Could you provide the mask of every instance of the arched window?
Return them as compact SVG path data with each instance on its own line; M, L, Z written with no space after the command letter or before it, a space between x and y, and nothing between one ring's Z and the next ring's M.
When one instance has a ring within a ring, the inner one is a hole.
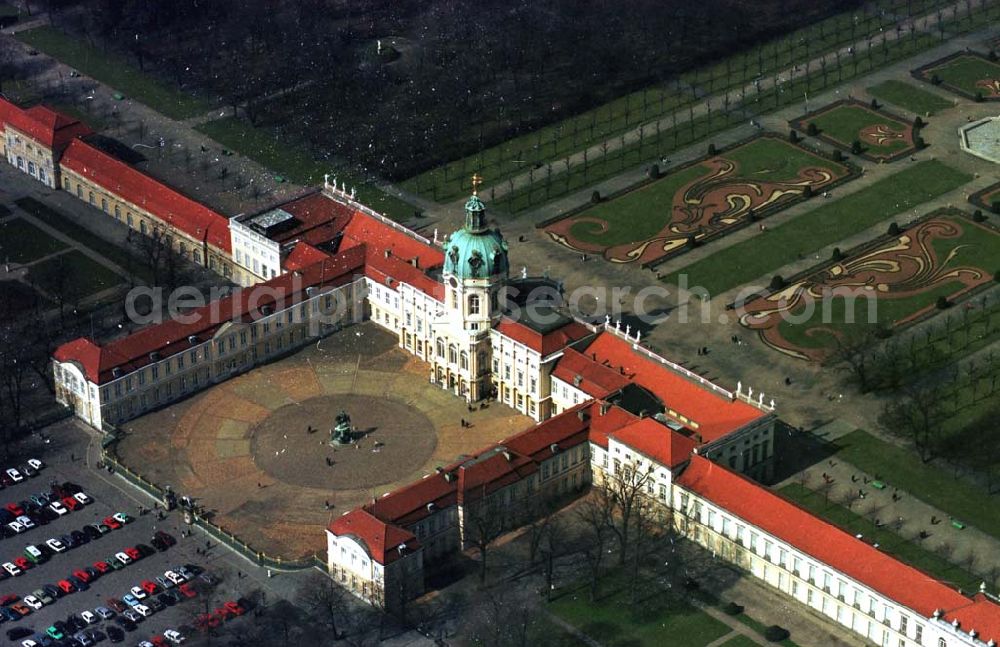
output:
M468 370L469 366L469 354L465 351L461 351L461 357L460 368L464 370Z
M201 255L200 251L196 249L192 249L192 260L198 264L202 264ZM272 272L272 278L274 275L273 270Z
M121 210L119 205L115 205L114 210L115 218L118 220L122 219L121 218Z
M475 294L471 294L468 299L468 303L469 315L480 315L480 299L479 295Z
M443 359L445 356L445 347L443 339L439 338L436 341L436 349L438 357Z
M102 205L102 210L106 213L108 213L109 209L107 200L103 198L102 199L101 201Z
M91 190L89 193L89 202L91 205L95 205L95 196L94 194Z
M147 235L147 225L145 220L141 220L140 223L140 230L143 235Z
M947 644L945 639L943 638L939 638L938 641L938 647L947 647Z
M458 359L457 354L457 349L455 345L449 345L449 362L453 364L457 363Z

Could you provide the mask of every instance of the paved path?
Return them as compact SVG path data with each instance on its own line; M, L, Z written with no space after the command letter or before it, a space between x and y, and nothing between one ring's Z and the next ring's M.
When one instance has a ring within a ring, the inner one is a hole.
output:
M902 28L884 31L873 37L867 37L802 63L788 67L737 88L718 94L708 96L685 111L681 111L675 116L669 116L641 124L630 130L570 155L568 166L562 158L557 165L553 165L553 176L557 176L570 167L583 163L585 159L592 163L607 155L638 142L646 133L656 132L657 128L664 131L710 114L713 102L718 112L719 107L743 97L763 94L778 87L806 76L808 70L815 71L828 65L835 66L844 59L862 55L862 51L908 37L911 28L918 32L932 32L940 21L948 21L967 8L967 0L961 0L950 6L925 16L904 20L898 25ZM495 201L512 192L532 184L533 174L526 172L487 188ZM982 6L989 0L969 0L973 8ZM748 118L754 116L748 111Z

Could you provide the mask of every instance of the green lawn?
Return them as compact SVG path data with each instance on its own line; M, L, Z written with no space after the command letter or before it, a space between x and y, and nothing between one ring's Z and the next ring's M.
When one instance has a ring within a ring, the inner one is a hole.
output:
M597 641L609 647L650 647L671 644L693 647L703 646L730 632L729 627L685 602L665 593L650 591L648 596L633 605L628 587L618 586L612 594L604 596L591 604L585 587L549 603L550 610Z
M792 483L780 489L780 493L816 515L855 535L862 534L868 541L878 543L880 550L943 581L948 582L969 591L976 589L982 579L949 562L937 554L901 537L884 527L877 529L872 521L859 515L839 504L826 501L823 495L808 489L796 483ZM946 527L942 532L950 532L950 527Z
M705 164L696 164L667 175L663 178L613 200L599 204L577 216L581 221L571 226L571 234L581 241L609 247L621 244L646 240L656 235L674 216L673 205L677 204L677 193L689 183L709 173L712 168ZM728 151L719 156L737 163L734 178L768 181L780 181L794 178L804 167L819 167L829 169L839 177L846 173L846 168L783 140L774 138L759 138ZM586 221L590 217L606 222L607 229L594 222Z
M884 144L879 145L860 137L861 131L872 126L883 126L895 133L904 133L909 129L909 125L896 120L863 106L852 104L842 104L806 120L806 124L810 123L815 124L822 134L839 142L842 146L849 148L856 139L861 142L863 149L877 155L890 155L913 145L904 139L887 139Z
M122 277L92 260L76 249L30 267L28 278L29 281L58 301L59 294L61 289L66 303L72 303L98 292L122 283Z
M969 94L974 94L981 90L984 96L990 96L989 92L976 87L976 82L981 80L1000 79L1000 64L992 62L978 56L969 55L958 57L939 66L929 69L926 73L929 78L935 75L941 79L944 84L949 85Z
M890 485L901 489L937 508L995 537L1000 538L1000 508L997 497L987 494L983 489L972 486L931 465L922 463L913 451L884 442L861 430L857 430L834 441L839 457L869 474L879 474Z
M722 647L757 647L760 644L741 634L739 634L723 643L722 642Z
M338 183L345 182L356 187L358 201L375 210L395 220L402 221L413 217L416 210L414 206L386 193L358 178L353 177L341 169L334 169L329 163L313 159L304 147L296 146L273 131L265 128L254 128L241 119L227 117L199 125L195 128L222 145L256 161L263 166L295 183L307 186L322 184L324 174L337 175Z
M137 277L148 284L152 282L152 274L144 263L138 261L126 250L100 237L79 225L53 208L31 197L25 197L15 201L18 206L42 221L91 250L96 252L125 270L131 272Z
M65 244L51 236L32 224L20 218L13 218L0 223L0 260L23 264L33 261L66 248Z
M680 274L687 274L688 286L702 286L712 295L718 295L740 285L773 273L785 265L846 237L856 234L897 214L907 212L930 200L955 189L969 181L971 177L936 160L929 160L912 165L853 194L829 201L817 199L823 205L790 221L709 256L667 276L664 280L676 284Z
M931 92L922 89L912 84L897 80L888 80L867 88L869 94L885 102L893 104L911 112L923 116L929 116L952 107L953 103Z
M178 89L141 71L129 60L115 53L102 51L77 38L50 26L43 26L16 34L16 38L37 49L71 66L118 91L145 104L171 118L183 119L207 112L212 106L203 100Z

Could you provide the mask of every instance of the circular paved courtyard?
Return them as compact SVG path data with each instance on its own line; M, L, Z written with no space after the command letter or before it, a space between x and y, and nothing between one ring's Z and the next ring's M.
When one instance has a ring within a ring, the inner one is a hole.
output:
M368 323L348 328L279 361L258 368L206 390L186 400L126 424L117 455L127 465L158 485L170 485L179 493L196 498L213 516L213 521L269 555L293 558L325 550L324 527L332 518L383 493L416 480L455 459L529 427L533 421L499 404L470 413L463 400L427 382L427 366L395 347L394 336ZM355 446L327 446L335 416L342 409L348 410L355 428L363 434ZM462 418L472 421L470 429L461 427Z
M416 408L389 397L378 398L355 394L333 394L311 398L300 403L288 404L274 411L251 429L251 454L256 465L270 476L286 483L316 488L345 489L383 485L419 468L431 456L436 445L435 427L431 421ZM330 444L330 430L339 411L347 411L358 436L355 443L336 446Z

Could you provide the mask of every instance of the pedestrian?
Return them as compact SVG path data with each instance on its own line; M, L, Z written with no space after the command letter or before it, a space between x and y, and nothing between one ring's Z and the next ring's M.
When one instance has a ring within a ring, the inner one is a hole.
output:
M258 488L262 488L262 486L261 482L257 482L257 486Z
M75 462L76 458L75 457L75 453L72 453L71 451L71 462Z
M784 381L786 386L791 385L791 381L792 382L790 377L785 377L785 379Z

